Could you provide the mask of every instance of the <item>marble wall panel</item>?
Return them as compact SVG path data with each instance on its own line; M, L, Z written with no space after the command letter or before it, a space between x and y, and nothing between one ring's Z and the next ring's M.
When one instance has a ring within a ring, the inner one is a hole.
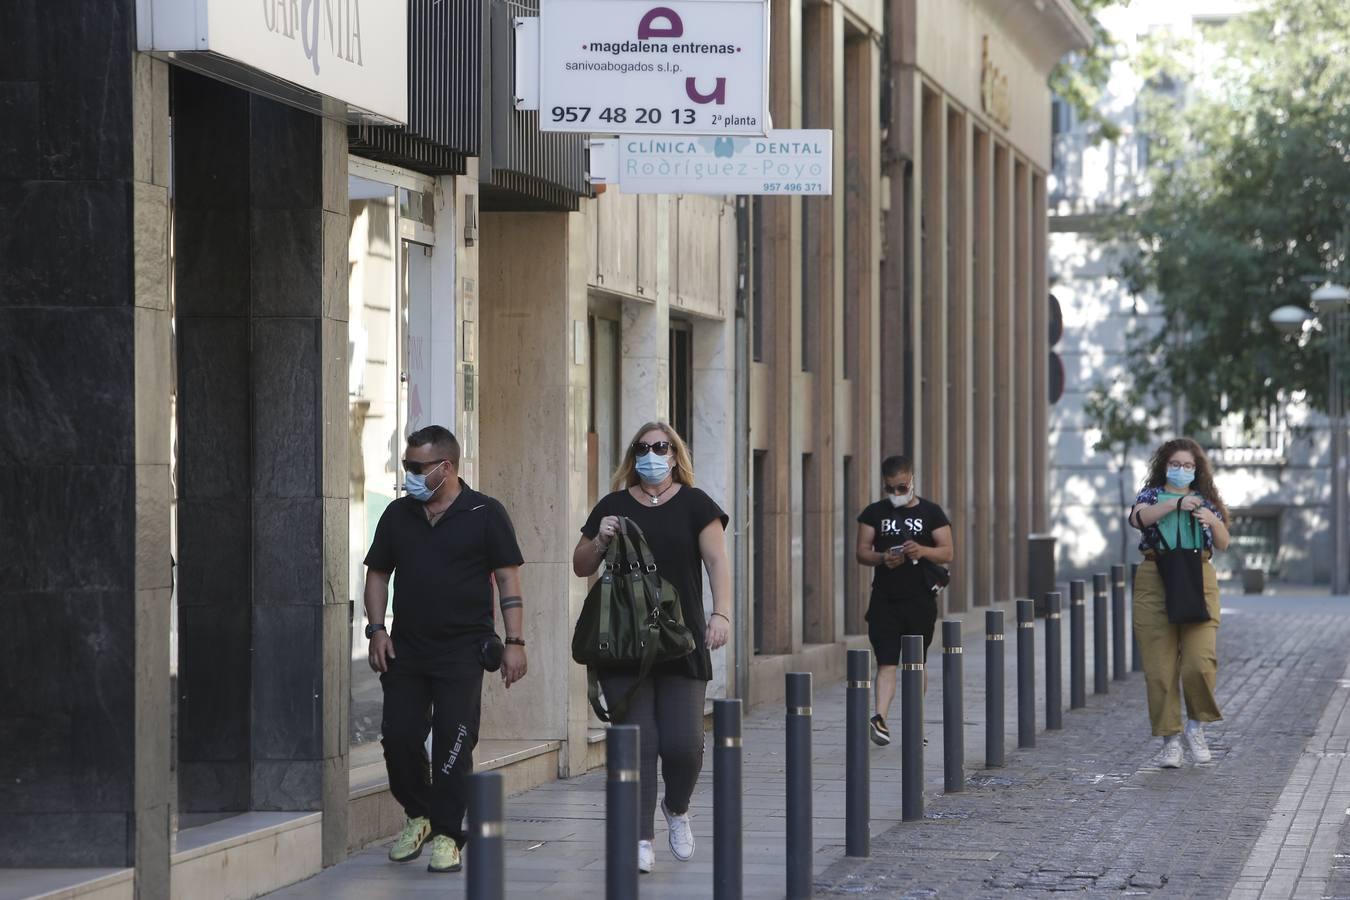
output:
M315 606L324 603L323 518L323 501L320 497L259 498L253 500L252 558L253 584L252 601L255 607L298 605ZM312 666L317 665L317 657L309 661Z
M261 811L288 811L321 809L322 803L323 775L325 764L323 759L277 761L259 760L254 763L252 771L252 808Z
M241 594L234 606L179 606L179 646L189 651L180 654L178 686L178 738L179 758L185 763L200 761L247 761L249 741L248 720L252 666L250 657L252 612L246 594ZM196 794L190 781L179 786L187 808L191 808ZM218 796L222 791L213 787L210 792Z
M127 263L127 248L105 239L108 234L125 234L130 226L130 191L112 182L27 181L23 182L0 182L0 216L7 222L23 222L25 227L0 229L0 306L38 306L55 307L124 306L130 293L132 268Z
M255 318L252 322L251 380L252 384L253 492L258 497L318 497L320 493L320 332L318 319L281 319Z
M322 260L324 238L321 216L312 209L255 207L250 213L252 311L254 316L317 316L321 314L324 270ZM345 250L340 258L346 263Z
M0 121L6 124L0 131L0 179L20 180L37 178L40 170L38 132L39 90L36 82L0 81Z
M133 324L131 309L97 310L46 307L45 303L33 303L34 308L9 309L0 304L0 407L6 412L0 419L0 465L75 466L131 462L134 448L131 431L123 426L131 422L134 399L131 387ZM0 261L0 280L4 280L4 264Z
M247 209L249 205L249 130L247 126L250 95L227 84L175 67L171 73L174 108L173 150L178 163L174 186L176 211L211 209Z
M113 812L23 813L0 810L0 868L19 867L75 868L80 867L124 867L129 859L129 835L133 832L130 814ZM79 835L79 840L72 840L72 835Z
M38 28L36 12L38 0L9 0L0 6L0 81L12 81L35 80L41 73L41 49L39 44L32 39Z
M174 225L175 233L175 300L179 322L194 316L242 316L247 314L250 302L251 265L248 233L249 211L243 207L185 207L176 200ZM192 179L180 179L178 183L182 184Z
M248 146L249 196L253 210L306 210L317 223L316 211L322 208L322 119L293 107L254 95L249 97Z
M279 606L275 607L255 607L253 614L253 633L252 676L254 684L252 714L253 747L255 767L265 760L318 760L323 752L322 714L322 606ZM305 796L315 801L316 806L272 807L298 809L317 808L317 782L314 792Z
M132 590L71 592L63 596L65 639L69 645L70 668L62 674L71 696L68 705L76 725L76 739L72 746L73 777L82 811L110 812L131 809L134 776L135 670L135 594Z
M179 446L178 478L180 496L186 500L236 498L247 496L251 485L250 460L250 400L247 374L249 359L249 328L246 319L182 317L178 319L178 402Z
M251 566L251 504L247 498L194 499L185 497L178 500L180 558L176 572L179 607L210 606L247 608L250 604Z

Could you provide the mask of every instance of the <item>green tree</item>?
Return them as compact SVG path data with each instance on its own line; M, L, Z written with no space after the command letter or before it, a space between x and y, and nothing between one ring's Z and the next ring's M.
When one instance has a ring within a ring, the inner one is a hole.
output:
M1142 129L1149 138L1149 195L1116 219L1116 236L1139 251L1123 265L1126 281L1162 316L1163 328L1138 335L1130 342L1123 382L1099 385L1090 408L1106 442L1125 439L1120 416L1112 417L1110 397L1151 404L1184 397L1182 431L1199 434L1237 413L1250 425L1289 396L1302 394L1316 408L1325 408L1327 346L1317 328L1298 341L1282 337L1268 324L1268 313L1285 304L1307 306L1311 278L1346 270L1342 231L1350 222L1350 5L1341 0L1278 0L1214 29L1201 48L1162 42L1140 62L1151 86L1143 106Z
M1093 32L1092 44L1084 51L1071 55L1057 65L1050 75L1049 83L1053 93L1071 105L1075 110L1080 120L1094 125L1097 139L1115 141L1120 135L1119 126L1102 114L1100 103L1103 91L1109 79L1111 64L1117 58L1118 47L1100 20L1099 13L1104 9L1114 6L1128 6L1130 0L1073 0L1073 4L1089 23Z

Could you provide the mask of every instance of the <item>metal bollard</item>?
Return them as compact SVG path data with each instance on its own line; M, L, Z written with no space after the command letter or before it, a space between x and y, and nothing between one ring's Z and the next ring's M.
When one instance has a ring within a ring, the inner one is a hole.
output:
M986 701L985 764L987 768L1003 766L1005 761L1004 684L1004 613L1000 610L988 610L986 614L986 668L985 675Z
M923 784L924 751L923 744L924 665L923 637L914 635L902 635L901 675L902 763L902 821L922 820L924 811Z
M810 673L786 673L786 752L787 774L786 819L786 864L787 896L790 900L811 897L813 888L812 795L811 748L812 699L812 677Z
M1131 626L1132 640L1132 671L1143 672L1143 663L1137 635ZM1132 626L1134 613L1133 600L1133 595L1139 563L1131 563L1130 575L1131 608L1130 613Z
M1108 634L1109 616L1107 598L1107 575L1098 573L1093 575L1094 637L1094 694L1105 694L1109 692L1109 659Z
M714 840L713 871L714 900L740 900L743 888L742 813L742 701L738 699L718 699L713 702L714 726L713 820Z
M505 895L504 882L504 791L502 774L496 772L484 772L468 776L468 791L469 839L465 845L464 862L467 900L503 900ZM630 834L629 849L635 853Z
M870 789L868 715L871 697L871 651L864 649L848 650L847 659L846 715L846 855L850 857L867 857L870 852Z
M635 725L612 725L607 729L606 744L607 772L606 797L606 900L629 900L638 896L637 838L640 819L640 740L639 727Z
M1046 730L1059 730L1063 728L1063 706L1062 689L1063 685L1062 662L1062 596L1060 592L1047 592L1046 597L1045 646Z
M1034 676L1035 658L1034 635L1034 600L1021 599L1017 601L1018 635L1017 644L1018 704L1018 748L1030 748L1035 746L1035 697Z
M1085 582L1080 579L1070 582L1070 641L1071 645L1070 658L1071 667L1070 686L1070 709L1078 709L1086 707L1085 670Z
M1123 565L1115 564L1111 567L1112 648L1113 676L1116 681L1126 680L1128 673L1128 663L1126 659L1126 637L1125 618L1126 614L1125 593L1125 570Z
M943 717L944 739L944 792L949 793L964 792L963 676L963 654L961 622L949 620L942 623L943 645Z

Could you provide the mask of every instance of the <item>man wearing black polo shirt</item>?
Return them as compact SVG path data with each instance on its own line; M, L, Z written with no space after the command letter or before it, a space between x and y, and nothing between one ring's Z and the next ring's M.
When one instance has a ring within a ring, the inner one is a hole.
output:
M417 858L428 839L431 844L430 872L459 871L468 778L473 769L472 754L478 738L484 665L495 665L498 652L503 680L508 688L527 673L519 569L523 562L510 519L499 501L471 489L458 476L460 446L450 431L431 425L409 435L404 462L406 495L393 501L381 516L366 561L365 603L370 666L380 673L384 694L382 741L391 791L408 818L388 857L397 863ZM506 635L504 652L497 644L492 606L493 583L495 579ZM396 572L393 633L384 628L390 579ZM431 786L426 784L425 738L432 730Z

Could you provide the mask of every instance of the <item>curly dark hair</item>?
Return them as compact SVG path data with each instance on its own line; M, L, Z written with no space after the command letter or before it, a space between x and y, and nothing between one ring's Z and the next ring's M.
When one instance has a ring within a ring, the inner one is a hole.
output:
M1169 440L1160 445L1150 458L1149 473L1143 487L1150 488L1160 488L1166 485L1168 462L1173 454L1180 450L1189 452L1194 458L1196 467L1192 488L1198 493L1217 507L1225 524L1230 523L1230 513L1220 496L1214 483L1212 467L1205 452L1198 442L1190 438L1184 437Z

